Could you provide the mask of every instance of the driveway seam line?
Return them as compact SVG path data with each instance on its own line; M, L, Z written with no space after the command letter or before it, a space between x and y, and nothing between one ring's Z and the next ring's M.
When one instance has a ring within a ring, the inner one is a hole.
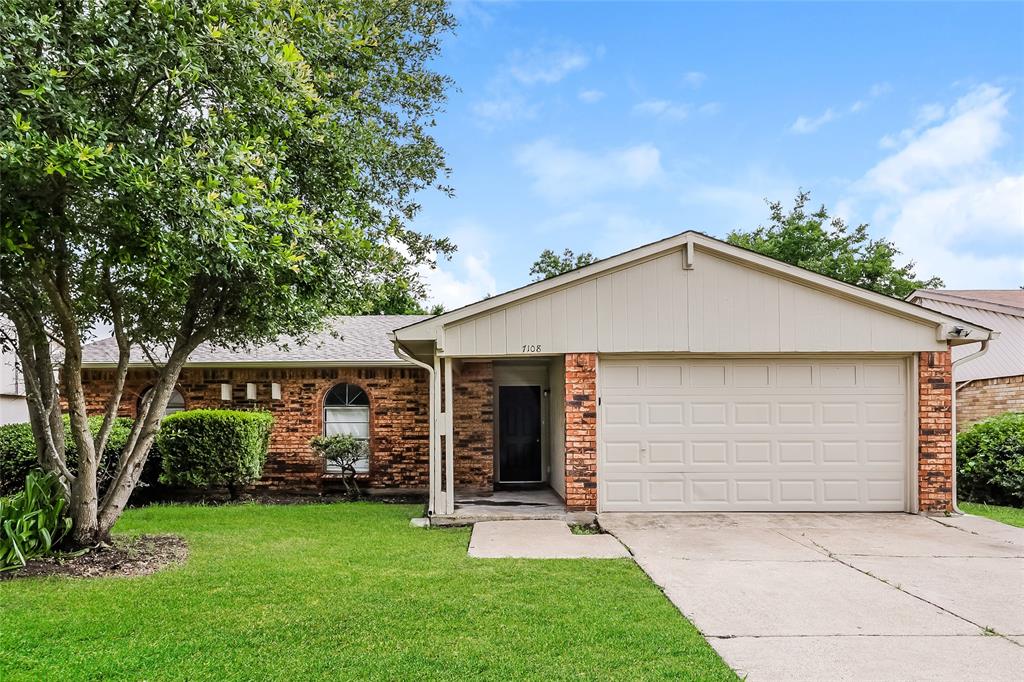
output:
M829 550L812 539L807 538L813 543L826 551L831 559L858 572L932 606L980 629L982 636L986 633L993 633L988 636L998 636L1017 646L1024 647L1009 637L987 626L983 626L945 607L933 602L888 581L839 558Z

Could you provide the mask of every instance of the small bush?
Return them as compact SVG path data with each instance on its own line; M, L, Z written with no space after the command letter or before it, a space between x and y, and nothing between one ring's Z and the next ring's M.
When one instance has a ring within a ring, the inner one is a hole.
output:
M21 490L27 475L30 471L37 468L37 457L34 437L29 422L0 426L0 495L9 495ZM105 448L100 460L98 475L100 494L103 493L115 470L121 452L127 442L133 423L130 418L117 418L112 428ZM70 418L65 414L64 421L66 443L65 454L69 468L74 472L77 468L78 453L75 444L70 436ZM89 428L93 435L97 434L102 423L102 416L89 417Z
M192 410L172 414L165 418L157 439L157 447L162 460L163 472L159 480L167 484L204 488L226 486L233 499L237 498L240 488L260 478L266 459L273 419L270 413L226 410Z
M347 491L359 494L359 488L355 480L356 472L355 465L359 462L366 459L368 455L368 445L366 441L358 439L348 434L337 434L333 435L314 437L310 442L311 447L316 453L342 470L342 480Z
M33 471L26 476L23 490L12 496L0 498L0 572L24 566L28 560L50 553L71 528L72 520L64 514L65 500L62 487L56 475Z
M1024 505L1024 413L1006 413L975 424L957 437L958 481L958 491L961 499L982 503L1020 507Z

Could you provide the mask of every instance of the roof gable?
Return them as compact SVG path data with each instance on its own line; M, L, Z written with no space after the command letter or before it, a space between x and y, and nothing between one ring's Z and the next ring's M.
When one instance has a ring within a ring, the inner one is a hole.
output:
M396 339L405 342L437 340L444 353L464 355L519 354L534 352L743 352L917 350L945 347L937 328L960 326L972 341L987 336L987 329L905 302L856 287L733 246L695 232L686 232L541 282L538 282L395 331Z

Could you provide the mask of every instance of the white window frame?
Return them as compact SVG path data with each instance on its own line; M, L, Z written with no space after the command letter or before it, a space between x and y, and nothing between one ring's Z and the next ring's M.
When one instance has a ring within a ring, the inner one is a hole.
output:
M363 388L355 384L347 383L335 384L325 395L322 407L323 427L323 435L333 435L329 430L329 424L365 424L365 436L350 434L367 444L367 457L355 463L354 468L357 473L369 473L370 443L370 413L369 396ZM340 385L346 387L345 404L333 405L328 405L327 400ZM344 411L350 413L357 412L362 416L357 419L330 419L331 410ZM341 468L328 461L324 463L326 473L344 473ZM365 397L365 404L351 402L354 400L358 400L360 396ZM359 392L350 396L350 389L355 389ZM336 431L333 433L345 433L345 431Z

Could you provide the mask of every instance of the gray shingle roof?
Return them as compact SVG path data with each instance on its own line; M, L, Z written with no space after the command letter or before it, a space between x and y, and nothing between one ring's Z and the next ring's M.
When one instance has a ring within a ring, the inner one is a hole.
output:
M393 346L387 335L395 329L425 319L429 316L415 315L381 315L377 316L340 316L330 320L325 330L312 336L300 345L292 337L281 337L277 343L238 351L201 344L189 358L189 364L232 364L236 363L259 364L322 363L353 364L404 364L394 353ZM117 349L115 339L109 338L96 341L83 347L83 363L87 365L115 365L117 360ZM139 348L132 348L131 364L149 364L146 356Z

